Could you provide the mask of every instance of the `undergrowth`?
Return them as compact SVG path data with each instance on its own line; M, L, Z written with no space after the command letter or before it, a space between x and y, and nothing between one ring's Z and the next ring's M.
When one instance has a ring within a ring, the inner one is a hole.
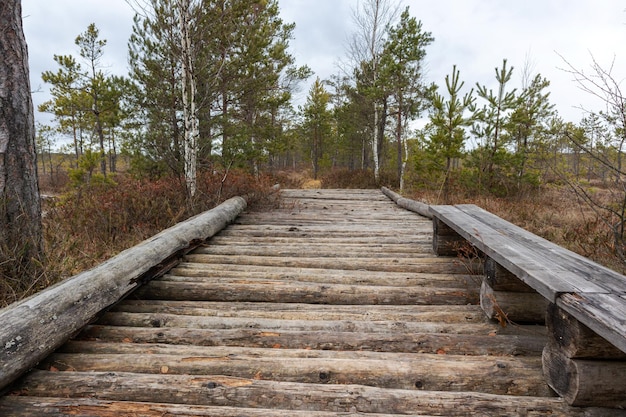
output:
M141 180L118 174L113 181L95 185L84 185L64 192L51 199L47 199L44 204L43 224L45 247L45 260L41 271L25 280L24 274L0 275L0 308L57 282L94 266L130 247L185 219L214 207L232 196L247 196L249 209L275 204L270 190L272 183L268 177L255 178L242 172L231 171L225 179L223 173L200 173L198 180L198 193L191 203L187 202L185 189L177 178L167 178L156 180Z

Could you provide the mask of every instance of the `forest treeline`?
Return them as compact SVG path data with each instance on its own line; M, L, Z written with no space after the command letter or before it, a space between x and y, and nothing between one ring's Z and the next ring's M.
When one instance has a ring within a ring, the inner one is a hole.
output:
M109 76L103 64L107 45L94 24L76 37L76 55L54 56L57 67L41 74L51 88L51 99L38 109L54 114L54 125L38 127L39 160L50 161L49 173L55 170L51 158L45 159L60 140L67 142L76 162L70 172L73 184L110 180L120 154L128 159L133 176L156 178L175 176L185 188L188 199L195 195L199 170L225 172L236 166L255 175L289 169L308 169L313 178L336 169L370 171L376 183L402 189L438 189L440 202L449 201L451 191L475 195L526 196L548 183L567 184L597 213L615 238L616 251L623 257L626 198L622 163L626 131L626 107L615 77L594 62L592 75L568 66L578 82L571 85L603 98L605 110L589 113L578 123L563 120L550 100L550 82L524 62L520 71L505 59L496 64L492 86L468 83L455 65L438 85L426 82L424 72L428 62L427 49L436 46L436 37L423 26L419 18L393 0L364 0L354 4L354 27L336 75L328 79L317 78L307 66L299 66L289 48L295 25L281 20L278 0L129 0L137 12L128 46L130 70L127 77ZM295 106L293 96L309 80L313 80L305 103ZM600 198L594 189L610 190Z

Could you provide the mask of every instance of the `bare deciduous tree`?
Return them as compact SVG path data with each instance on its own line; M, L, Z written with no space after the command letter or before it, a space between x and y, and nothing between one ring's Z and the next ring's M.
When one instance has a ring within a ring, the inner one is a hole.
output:
M575 67L563 58L568 67L566 71L570 73L581 90L599 99L606 109L596 114L585 109L588 113L604 127L601 131L605 137L595 141L603 142L604 146L593 146L593 141L588 141L584 135L578 135L573 132L565 132L572 146L578 149L608 173L604 178L606 182L605 187L609 192L610 198L601 198L578 181L567 178L569 184L576 193L597 215L610 231L613 237L614 252L626 263L626 171L623 166L626 143L626 97L623 93L621 84L613 74L613 61L608 68L603 67L592 55L591 72L588 73Z

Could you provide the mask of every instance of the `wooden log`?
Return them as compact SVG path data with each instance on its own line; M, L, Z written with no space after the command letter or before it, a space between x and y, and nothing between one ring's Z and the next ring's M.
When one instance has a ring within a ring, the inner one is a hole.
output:
M343 270L307 268L291 268L257 267L251 272L249 267L236 265L209 264L181 263L160 279L164 281L179 281L198 282L221 278L226 279L257 279L291 281L360 285L370 285L408 287L413 286L430 287L437 286L443 288L479 288L481 281L481 277L476 275L462 274L405 273L397 272Z
M496 415L506 417L516 417L522 415L580 416L589 415L587 411L567 406L562 399L556 398L509 396L479 393L383 389L357 385L309 384L258 380L220 376L173 375L166 374L152 375L147 374L58 372L34 371L22 380L16 390L27 389L30 396L45 395L54 391L61 397L77 397L116 401L151 402L157 399L162 403L254 408L273 408L293 410L401 414L414 414L416 409L423 414L430 414L454 416L483 415Z
M396 247L391 245L366 248L359 246L355 246L349 247L345 245L339 246L331 244L317 247L304 244L301 245L293 244L282 246L258 246L260 245L248 246L241 245L233 246L216 246L210 245L196 249L194 253L199 254L220 255L235 256L233 255L254 256L296 257L305 254L315 254L316 257L368 258L414 258L427 251L422 249L416 245L400 247ZM426 244L422 247L426 248Z
M563 355L569 358L586 359L605 359L626 360L626 354L590 329L568 313L554 304L549 304L546 322L549 338L553 344L561 349Z
M92 325L85 328L78 337L79 340L105 340L122 343L164 343L207 346L243 346L265 348L281 348L327 350L361 350L395 352L438 353L465 355L540 355L546 341L546 336L532 333L516 335L499 335L496 330L486 334L459 334L407 333L402 332L384 333L366 333L327 331L266 331L255 329L211 330L181 328L151 328Z
M212 245L237 245L241 244L246 245L264 244L269 245L282 245L297 244L304 245L309 244L313 247L333 244L336 245L348 245L352 246L357 245L363 247L383 245L417 245L430 244L432 237L432 227L429 223L427 230L417 232L411 236L382 236L378 237L374 240L368 237L324 236L297 236L293 237L269 236L262 237L248 236L237 236L233 234L227 236L221 233L211 238L208 243Z
M117 372L188 375L222 375L252 379L317 384L354 384L394 389L443 391L480 392L504 395L553 397L543 378L541 371L541 358L486 357L439 355L417 355L401 357L379 353L377 358L308 357L303 355L297 357L287 356L246 355L232 352L222 356L213 355L203 356L182 356L178 354L71 354L63 353L53 354L40 365L41 369L60 371L87 372Z
M542 356L544 373L548 383L568 404L579 407L592 406L599 406L623 409L626 408L626 361L590 360L568 358L559 347L553 343L549 343L544 349Z
M533 288L529 286L512 273L500 265L490 257L486 256L484 262L484 269L485 279L488 285L495 291L516 292L536 292Z
M314 317L304 320L281 320L270 318L186 316L170 314L158 314L107 312L100 319L98 323L104 325L131 327L180 328L209 329L226 329L249 328L265 331L328 331L370 333L382 332L415 333L449 333L482 334L487 335L494 330L495 326L491 323L454 323L450 324L438 322L416 322L345 320L320 320Z
M136 291L136 297L141 298L199 301L231 301L317 303L330 304L468 304L478 302L478 291L467 288L403 287L360 286L337 284L325 284L298 282L268 281L259 283L249 280L245 282L236 282L220 283L152 281Z
M459 248L467 244L464 238L442 221L436 217L433 217L432 221L433 231L433 250L436 255L441 256L457 256L459 252Z
M108 311L118 312L165 314L176 314L190 316L203 316L268 318L290 320L305 320L314 317L319 320L350 320L373 321L425 322L456 323L482 323L487 319L479 306L472 305L396 306L372 305L357 307L353 305L336 305L331 308L327 305L317 304L285 303L244 303L200 302L158 300L132 300L126 299Z
M427 273L468 273L467 269L460 265L445 258L424 257L418 257L411 259L400 258L383 261L379 259L363 258L339 258L297 257L287 257L281 258L266 256L228 256L197 254L190 254L185 257L188 262L206 263L231 264L257 266L273 266L280 267L334 269L379 271Z
M348 412L293 410L208 406L121 401L101 400L89 398L57 398L8 396L0 398L0 415L7 416L36 417L81 416L115 417L126 416L159 417L169 416L186 417L329 417L397 417L397 414L377 414L354 412Z
M485 282L482 283L480 294L480 304L488 318L498 320L501 324L505 325L510 322L515 323L534 323L541 324L545 323L545 317L549 301L540 294L535 293L499 291L495 291Z
M607 294L597 293L592 293L582 294L576 293L562 294L559 298L556 303L559 307L567 312L612 344L622 351L626 353L626 319L626 298L623 293L616 292Z
M426 218L432 219L432 215L429 209L429 205L425 203L405 198L389 189L386 187L382 187L381 190L384 194L395 202L398 206L410 211L414 212Z
M98 313L116 302L126 294L138 287L144 279L151 278L150 273L157 266L172 266L184 253L225 227L246 207L246 201L240 197L236 197L211 210L164 231L92 269L70 278L31 297L0 311L0 320L3 324L0 336L0 390L67 340L71 335L91 321Z

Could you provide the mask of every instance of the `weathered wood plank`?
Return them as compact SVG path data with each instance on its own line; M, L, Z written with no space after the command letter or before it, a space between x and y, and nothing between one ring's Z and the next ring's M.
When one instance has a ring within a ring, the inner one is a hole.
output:
M318 246L298 245L294 244L281 247L276 246L272 247L250 246L240 245L236 247L228 246L206 246L198 249L193 253L200 254L238 256L264 256L287 257L295 257L301 254L305 253L313 255L317 257L342 258L410 258L421 257L429 245L424 243L421 249L415 245L408 247L402 247L384 246L366 248L362 247L354 247L330 245Z
M519 358L503 357L496 360L470 356L428 355L407 355L399 359L393 359L392 355L378 354L380 358L367 357L347 358L337 355L318 358L312 355L300 354L295 357L285 354L281 356L267 356L262 353L248 356L239 352L231 352L224 355L187 356L178 354L143 354L59 353L51 355L39 367L47 370L81 372L123 372L147 374L193 375L221 375L252 379L318 384L353 384L395 389L414 390L481 392L492 394L526 396L554 396L542 377L541 358Z
M337 270L310 268L295 268L255 267L253 271L245 265L236 265L189 263L182 263L177 267L172 269L170 274L164 275L160 280L171 281L205 282L210 279L256 279L309 282L342 284L391 286L406 287L431 287L438 286L444 288L477 288L480 284L480 276L464 274L392 273L387 273L379 271L345 270Z
M248 245L240 245L236 247L212 245L199 248L193 251L198 254L238 256L240 255L247 256L270 256L291 257L298 256L304 253L315 254L316 257L339 258L363 258L367 257L374 258L415 258L429 256L423 252L427 252L430 245L424 244L420 246L416 245L398 245L374 246L366 247L355 245L351 246L345 245L336 245L330 244L321 246L314 246L293 244L282 246L274 245L270 246Z
M113 417L128 416L155 417L175 416L180 417L324 417L394 417L398 414L377 414L354 412L336 412L268 409L189 405L122 401L100 400L89 398L54 398L9 396L0 398L0 415L6 416L37 417L81 416ZM419 414L423 417L427 416Z
M485 315L480 307L473 305L435 305L421 306L407 305L401 306L370 305L357 308L353 305L334 305L330 309L328 305L295 303L199 302L163 300L152 300L148 301L127 299L108 310L114 312L130 312L137 313L170 314L227 317L244 317L305 320L314 318L318 320L352 320L375 321L435 322L448 323L481 323L486 321Z
M239 301L262 302L305 302L317 304L444 304L466 304L478 302L478 291L470 288L408 287L359 286L339 284L258 280L251 279L244 282L239 281L221 282L187 282L153 281L136 290L136 296L143 298L200 301Z
M458 333L487 335L497 329L493 323L468 323L414 322L346 320L321 320L313 318L305 320L290 320L255 318L196 316L190 316L166 314L107 312L100 318L99 323L103 325L120 326L167 328L218 329L232 329L243 328L256 329L262 331L335 331L339 332L380 333L396 332L401 333Z
M626 294L626 279L620 274L572 251L566 249L536 235L474 205L457 205L459 209L482 222L489 225L516 242L522 245L541 259L545 260L546 269L554 268L555 265L567 265L567 270L572 272L582 280L587 281L605 290L599 290L592 288L586 289L582 292L609 292Z
M78 337L79 340L105 340L121 343L166 343L178 345L223 346L243 346L265 348L280 348L326 350L362 350L392 352L404 352L467 355L491 355L495 356L512 355L540 355L547 340L545 335L539 335L534 332L516 329L519 334L501 335L497 333L507 329L495 329L487 334L431 333L398 332L384 333L367 333L328 331L265 331L257 329L212 330L176 328L130 327L92 325L85 328Z
M269 256L232 256L197 254L189 254L184 259L189 262L200 263L214 263L259 266L271 266L280 267L334 269L379 271L427 273L467 273L466 269L458 263L451 262L447 259L435 258L426 256L409 259L398 258L385 261L367 258L343 258L289 257L278 258Z
M377 247L380 245L404 245L422 247L422 245L432 242L432 232L429 227L429 231L417 232L410 237L389 236L379 236L374 240L368 237L363 237L347 236L341 237L330 235L316 237L308 236L277 237L273 236L258 237L252 236L239 236L235 234L228 236L222 233L211 238L207 243L213 245L235 245L242 244L246 245L263 244L268 246L279 245L299 244L304 245L308 243L313 247L328 245L338 245L370 247Z
M68 279L29 298L0 311L0 320L3 324L0 337L0 389L45 357L74 333L92 320L100 311L116 302L123 296L139 286L144 275L161 263L169 263L168 258L174 257L175 262L194 242L199 243L225 227L246 207L246 200L238 197L229 200L216 208L164 231L134 247L123 252L97 267Z
M554 263L549 263L549 260L522 244L509 239L505 233L490 227L479 220L453 206L431 206L434 215L442 219L460 235L481 251L535 289L551 302L555 302L557 297L562 293L593 292L604 293L606 289L588 280L582 276Z
M507 396L479 393L465 393L383 389L358 385L308 384L267 381L219 376L174 375L164 374L94 373L62 372L52 373L44 371L34 371L21 381L20 387L28 387L28 394L32 396L40 395L45 396L53 390L63 397L84 397L117 401L150 402L156 397L167 403L178 404L263 408L279 408L306 411L321 411L410 414L417 410L421 413L456 416L478 415L482 414L504 416L534 415L548 414L555 416L578 416L589 415L588 411L569 407L559 398Z

